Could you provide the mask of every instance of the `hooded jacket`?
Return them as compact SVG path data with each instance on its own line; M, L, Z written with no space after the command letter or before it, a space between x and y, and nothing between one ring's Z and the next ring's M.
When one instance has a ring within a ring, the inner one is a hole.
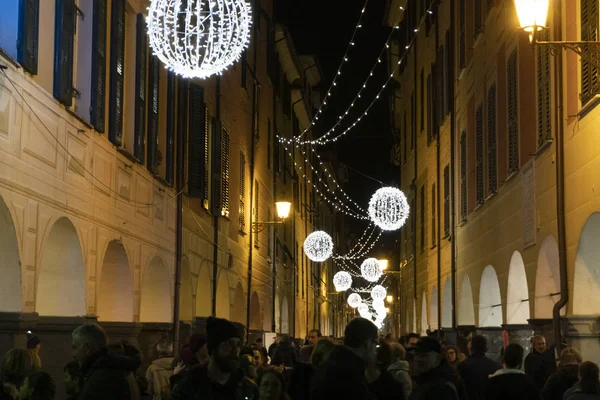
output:
M169 380L173 372L173 357L162 357L153 361L148 368L146 372L146 379L148 379L148 393L153 400L163 400L162 391L166 390L170 391L170 385Z
M392 364L388 368L388 372L398 381L402 384L404 393L405 399L408 399L412 391L412 380L409 373L409 365L408 361L403 360L399 360Z
M81 389L78 400L103 400L107 399L122 400L135 400L139 398L139 392L134 393L129 381L130 376L135 381L132 374L132 370L134 361L126 357L120 356L110 356L104 349L94 355L82 368L82 378Z
M508 399L515 400L539 400L540 396L532 381L527 377L523 371L509 368L505 368L497 371L491 375L485 388L485 400L504 400Z

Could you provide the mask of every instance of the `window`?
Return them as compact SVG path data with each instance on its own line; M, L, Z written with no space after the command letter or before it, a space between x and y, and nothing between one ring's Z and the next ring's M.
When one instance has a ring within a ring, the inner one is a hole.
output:
M420 248L421 252L423 252L425 247L425 206L426 202L425 195L425 188L423 184L420 189L420 244Z
M221 121L213 117L211 120L211 142L212 158L211 173L213 177L212 184L213 188L211 194L212 207L211 207L213 215L223 215L223 209L220 202L223 200L223 160L222 153L223 147L222 138L223 134L221 125ZM228 203L227 205L227 211L228 209Z
M147 68L147 56L148 48L146 30L146 26L143 14L138 14L136 24L136 57L135 66L136 70L135 83L135 120L134 155L142 164L145 160L146 124L146 96L147 78L146 74ZM186 103L187 101L187 90L186 92Z
M259 220L260 222L259 215L259 184L258 180L255 180L254 185L255 185L254 192L254 221L258 222ZM257 234L254 243L255 248L259 248L258 238Z
M186 147L186 140L188 135L189 103L189 81L184 79L177 79L177 112L176 116L177 132L177 143L181 140L184 148ZM179 159L180 155L178 151L175 159ZM185 161L185 156L183 156L183 160L180 161L182 165ZM181 184L185 184L182 181ZM182 188L178 188L180 191Z
M405 110L403 117L403 161L405 165L408 161L407 152L409 146L408 141L407 118L407 114Z
M244 50L241 55L240 65L241 67L241 87L245 89L247 88L247 59L246 50Z
M267 134L267 168L271 170L271 162L272 142L272 134L271 121L272 120L268 119Z
M245 193L246 165L245 154L242 152L240 152L240 166L239 199L239 230L243 232L245 231L246 222L245 207Z
M431 213L431 224L432 222L431 231L431 237L432 247L436 247L436 189L435 184L432 185L431 208L432 212Z
M487 112L487 147L488 189L488 194L494 194L497 190L497 137L496 133L497 129L496 112L496 85L495 83L488 89Z
M450 235L450 174L449 165L446 165L444 169L444 194L443 192L444 200L444 220L443 224L444 228L444 236L447 237Z
M148 120L147 124L148 126L147 160L147 169L154 174L158 174L158 167L160 162L158 154L159 152L158 144L159 116L159 96L160 74L161 69L159 60L156 56L152 56L149 61L148 84L148 98L149 104L147 116Z
M221 133L221 204L221 215L229 218L230 208L230 203L229 199L230 189L229 183L230 179L230 136L227 129L223 129Z
M202 198L203 202L203 206L206 210L210 210L210 181L209 177L211 172L211 167L210 160L211 162L210 147L211 144L210 139L211 135L210 134L211 130L209 122L210 121L208 107L204 102L203 105L203 109L199 107L198 112L203 115L204 131L203 129L204 136L202 143L204 147L203 156L202 161L203 159L204 166L201 170L203 174L202 184L203 190ZM199 125L199 134L202 135L202 129ZM201 148L199 154L203 154Z
M421 69L420 76L420 132L422 132L425 128L424 122L425 114L424 104L425 100L425 92L424 73L424 69ZM429 80L429 75L428 77L428 82Z
M552 138L551 125L551 111L550 74L550 50L548 46L538 46L537 51L537 89L538 121L538 147L540 147L545 143ZM550 37L548 30L544 30L539 33L541 41L548 41Z
M443 76L444 108L443 106L444 114L443 112L444 117L449 114L452 110L451 109L452 99L454 95L452 90L450 73L451 63L453 59L454 55L451 51L452 45L450 32L448 29L445 34L444 59Z
M432 133L433 128L432 117L433 113L432 96L432 88L431 75L428 75L427 80L426 86L427 90L427 113L428 117L427 132L427 145L431 144L433 136L433 131Z
M483 121L483 105L478 105L476 112L476 119L475 123L476 133L475 141L476 147L476 198L477 205L483 204L485 195L484 184L484 154Z
M460 142L460 202L461 220L462 222L466 221L468 208L467 207L467 144L466 131L463 130L461 133Z
M477 37L483 30L483 21L482 4L483 0L474 0L474 36Z
M517 70L517 51L515 48L509 56L507 68L507 102L508 108L507 112L508 122L508 159L509 174L513 173L519 170L519 154L518 133L519 129L518 112L518 93Z
M272 238L271 234L272 230L270 226L266 228L267 244L267 258L271 259L272 255ZM267 221L272 221L272 209L269 207L267 210Z
M54 61L54 77L53 94L55 98L65 105L71 107L73 98L73 76L74 44L76 24L76 9L74 0L56 0L55 7L55 38Z
M107 0L94 0L93 26L92 66L92 80L90 116L90 122L94 127L97 132L104 133L105 129L105 113L106 81L107 43Z
M416 135L416 112L415 101L415 97L414 92L411 96L411 120L412 124L411 128L411 152L414 148Z
M111 40L110 71L110 88L109 111L109 140L117 146L121 146L123 131L123 111L125 59L124 61L125 43L125 0L113 0L111 4Z
M206 165L205 154L205 149L207 145L205 132L207 119L206 108L204 102L204 89L200 86L196 84L190 83L189 88L189 128L188 151L188 191L190 196L204 199L205 187L205 183L204 178Z
M283 78L282 87L282 95L283 97L282 102L283 114L289 118L291 118L291 86L287 79L287 78L284 74Z
M167 77L167 97L170 101L167 101L167 113L166 117L167 121L166 130L166 164L165 179L168 184L172 186L174 182L174 171L175 149L175 133L176 109L175 105L177 80L173 72L169 70Z
M38 46L39 10L39 0L14 1L2 1L2 12L0 15L0 49L9 56L18 61L25 70L32 74L37 75Z
M459 62L459 69L463 70L466 66L466 14L466 0L459 0Z
M598 41L599 17L599 12L598 8L599 4L598 0L581 0L580 11L581 41L589 41L593 42ZM600 81L598 77L598 68L591 62L582 58L581 61L581 101L583 106L595 95L600 91Z
M297 172L294 169L293 190L293 198L294 208L296 212L299 212L300 208L300 202L299 198L300 190L299 184L300 185Z

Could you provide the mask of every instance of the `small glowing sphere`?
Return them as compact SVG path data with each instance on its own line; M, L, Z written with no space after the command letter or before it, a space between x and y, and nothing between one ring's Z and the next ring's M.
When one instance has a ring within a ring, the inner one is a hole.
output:
M385 311L385 306L383 302L382 301L374 300L373 299L372 307L376 312L380 313L384 313Z
M391 231L399 229L404 225L409 214L409 206L406 197L403 192L396 188L386 187L378 190L374 193L369 203L368 212L371 219L375 224L383 230Z
M360 303L357 308L359 313L361 314L361 315L369 312L369 306L365 303Z
M361 296L360 295L356 293L353 293L349 295L347 301L348 305L353 308L357 308L362 302Z
M382 306L387 293L386 289L382 286L380 285L376 285L371 291L371 296L374 301L376 301L381 302Z
M332 255L333 249L333 243L332 239L330 235L323 231L316 231L308 235L304 243L304 249L305 253L309 259L315 262L321 262L325 261Z
M377 282L382 274L380 269L380 265L378 260L374 258L367 258L361 265L361 274L363 278L370 282Z
M352 279L351 275L347 272L343 271L340 271L335 274L333 278L333 283L336 289L336 291L345 291L350 288L352 283Z

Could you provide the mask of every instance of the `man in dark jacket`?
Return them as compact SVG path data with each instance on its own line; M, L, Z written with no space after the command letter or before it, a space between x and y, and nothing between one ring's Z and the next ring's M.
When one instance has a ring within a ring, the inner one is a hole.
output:
M465 399L464 391L458 380L458 378L454 371L447 363L442 353L440 343L435 339L431 337L421 337L414 348L413 373L416 384L410 396L410 400L454 400Z
M560 357L560 368L553 374L548 379L542 393L543 400L562 400L563 394L575 384L578 382L578 373L579 365L582 361L580 353L574 348L570 347L562 350Z
M469 400L484 400L484 392L489 376L493 374L498 370L502 368L500 364L492 360L485 355L487 348L487 339L483 336L477 335L471 340L472 354L469 358L459 365L457 369L466 387Z
M329 400L334 399L357 400L385 400L389 399L404 400L403 392L391 390L388 383L396 383L393 377L380 372L377 366L378 331L376 326L369 320L362 318L355 318L346 326L343 346L337 346L326 361L316 372L312 380L311 400Z
M284 335L281 340L278 346L275 348L273 356L271 361L271 365L282 366L282 365L289 368L293 368L297 360L297 356L296 349L292 345L291 339L288 335Z
M118 357L110 356L107 351L108 338L103 328L96 324L86 324L75 329L72 334L72 341L73 357L81 364L81 388L78 400L103 400L107 399L124 400L132 400L132 395L127 378L131 370L131 361L125 357Z
M524 373L521 369L524 355L524 350L520 345L513 343L506 347L503 358L504 362L504 368L497 371L490 377L485 388L485 400L539 400L539 393L529 378Z
M207 321L206 331L207 335L207 348L210 356L207 364L203 365L199 364L190 369L188 376L175 385L172 394L172 400L192 400L196 399L211 400L258 400L258 388L253 382L245 378L243 371L239 367L239 356L242 343L238 329L228 320L210 317Z
M532 345L533 350L525 359L524 367L525 373L533 382L538 390L538 391L542 391L549 376L556 371L556 367L554 359L554 347L547 349L546 344L546 340L543 336L539 335L533 338Z

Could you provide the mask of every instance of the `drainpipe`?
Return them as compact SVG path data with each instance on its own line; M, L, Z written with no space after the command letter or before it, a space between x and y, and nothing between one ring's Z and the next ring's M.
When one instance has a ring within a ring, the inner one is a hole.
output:
M277 238L278 230L277 225L273 225L272 246L272 277L273 281L272 294L272 324L271 329L274 334L277 330L276 317L276 312L277 276ZM273 137L272 146L280 146L277 137L277 115L276 86L273 85L272 95L273 105L273 116L272 133ZM272 191L274 200L278 200L276 191L277 185L277 175L274 154L275 156L274 148L269 150L273 156L271 159L272 183ZM282 311L280 307L280 316ZM276 53L274 56L279 57Z
M413 171L413 180L410 187L413 191L414 206L413 231L413 281L414 299L416 304L418 298L417 291L417 221L418 209L417 188L416 184L418 171L417 172L418 149L418 136L416 133L416 113L412 108L412 103L411 105L411 118L413 125L413 129L411 135L414 131L414 148ZM414 70L415 78L418 74L417 69L417 51L418 39L415 37L415 46L413 47L414 55ZM413 83L414 102L415 106L414 107L416 110L417 82L416 78ZM421 321L421 326L428 321Z
M553 330L555 346L555 354L557 357L561 350L561 330L560 311L568 302L568 283L566 255L565 205L564 168L564 145L563 141L564 137L563 112L563 77L562 52L558 52L554 55L555 67L555 82L557 111L555 117L555 123L557 127L556 140L556 175L557 189L556 193L557 205L557 217L559 260L560 282L561 291L559 301L553 306ZM562 25L560 7L557 7L554 16L554 32L555 40L562 41Z
M455 236L456 230L456 216L455 185L454 183L456 174L455 161L455 139L456 133L455 102L455 60L452 56L449 74L450 108L451 125L450 128L450 180L451 218L450 225L451 259L452 309L452 328L456 329L457 324L456 317L456 272L457 267L456 262L456 240ZM455 1L451 0L450 4L451 16L450 20L451 24L450 33L451 41L449 54L454 55L455 27Z
M220 157L221 152L216 152L218 144L214 143L213 146L213 178L212 182L213 193L212 197L213 201L212 207L213 211L213 240L214 244L213 249L213 292L212 315L216 317L217 288L218 266L218 258L219 248L218 244L219 234L219 225L220 211L216 200L220 199L220 186L216 183L221 183L219 176L219 180L215 179L215 164L217 163L221 164L220 160L217 161L215 155L219 155ZM216 120L217 128L220 129L220 109L221 83L220 76L217 75L216 80ZM216 139L219 138L219 144L220 142L220 132L216 132Z
M438 318L438 340L441 340L442 320L442 302L441 279L441 229L440 218L441 214L440 203L440 138L440 127L435 125L433 128L437 130L436 153L436 211L437 211L435 224L437 225L436 233L437 253L437 277L438 305L437 309L438 313L437 320ZM436 62L439 45L439 22L436 21L435 28L435 40ZM436 84L443 84L443 77L441 82ZM442 109L437 111L443 113ZM438 9L433 12L437 13ZM439 118L440 122L443 118ZM443 53L442 55L442 61L443 59ZM443 103L443 97L442 99L442 105Z

